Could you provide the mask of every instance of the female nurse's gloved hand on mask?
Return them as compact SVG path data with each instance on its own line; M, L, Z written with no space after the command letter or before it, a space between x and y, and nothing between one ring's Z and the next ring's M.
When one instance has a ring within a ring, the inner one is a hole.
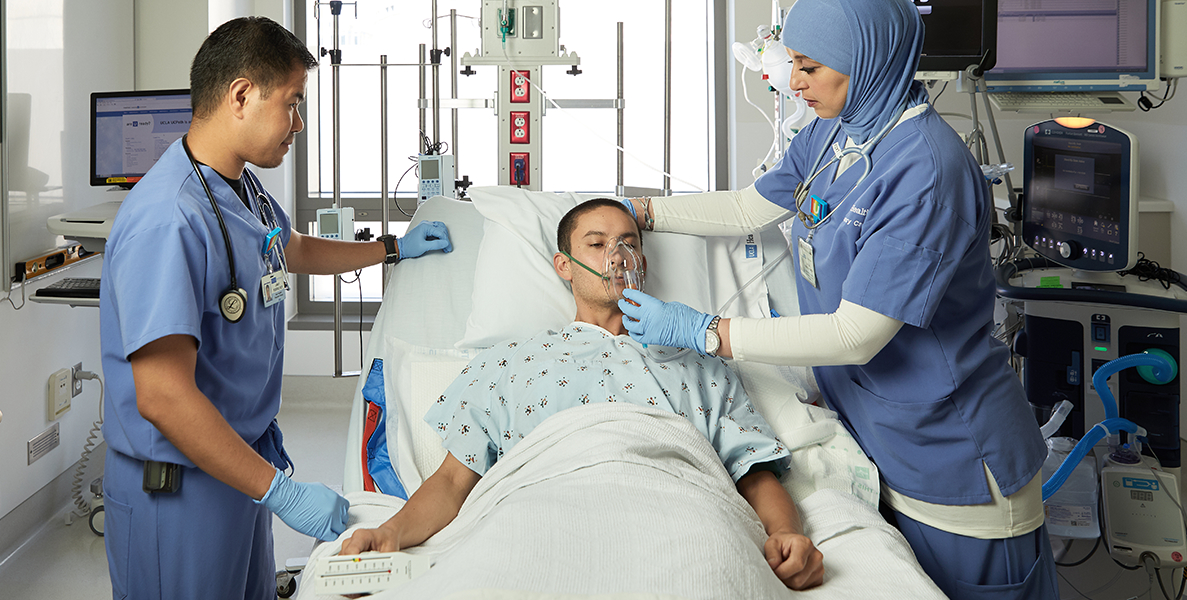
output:
M623 323L633 339L644 344L693 349L701 354L706 354L705 341L706 331L713 317L678 302L663 302L645 293L627 288L623 290L624 299L618 300L618 305L624 314Z
M447 253L452 251L452 245L449 239L446 225L439 221L422 221L410 230L402 237L397 240L400 259L419 257L428 251L441 250Z

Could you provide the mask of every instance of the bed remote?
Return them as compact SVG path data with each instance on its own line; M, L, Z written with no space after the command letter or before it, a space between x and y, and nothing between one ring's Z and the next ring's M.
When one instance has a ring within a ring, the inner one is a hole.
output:
M338 595L364 593L373 593L396 588L425 572L429 569L429 560L427 556L397 552L379 553L374 551L356 555L323 557L317 560L311 572L315 595Z

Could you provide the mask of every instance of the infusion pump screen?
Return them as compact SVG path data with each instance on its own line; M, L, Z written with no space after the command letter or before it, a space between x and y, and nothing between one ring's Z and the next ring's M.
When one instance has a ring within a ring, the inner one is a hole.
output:
M1036 141L1033 155L1031 197L1027 199L1029 220L1056 234L1072 234L1111 244L1121 244L1122 194L1121 172L1127 165L1123 164L1123 148L1118 144L1101 141L1048 138Z

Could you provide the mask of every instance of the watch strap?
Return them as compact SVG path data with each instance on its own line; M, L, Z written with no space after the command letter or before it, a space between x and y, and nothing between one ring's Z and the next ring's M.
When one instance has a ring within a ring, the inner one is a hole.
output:
M398 245L396 236L388 234L389 235L382 235L375 239L384 243L386 255L384 262L384 264L396 264L400 258Z

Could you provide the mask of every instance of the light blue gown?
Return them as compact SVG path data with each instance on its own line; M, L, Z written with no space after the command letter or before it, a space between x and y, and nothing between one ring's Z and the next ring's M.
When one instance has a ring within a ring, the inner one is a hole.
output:
M444 448L480 476L547 417L571 407L598 402L625 402L669 411L684 417L708 439L735 482L757 465L774 462L778 473L785 469L789 453L753 406L736 376L721 359L691 354L664 364L651 358L641 345L626 335L616 336L597 326L576 321L558 332L546 331L524 342L511 342L493 346L471 361L423 418L442 435Z

